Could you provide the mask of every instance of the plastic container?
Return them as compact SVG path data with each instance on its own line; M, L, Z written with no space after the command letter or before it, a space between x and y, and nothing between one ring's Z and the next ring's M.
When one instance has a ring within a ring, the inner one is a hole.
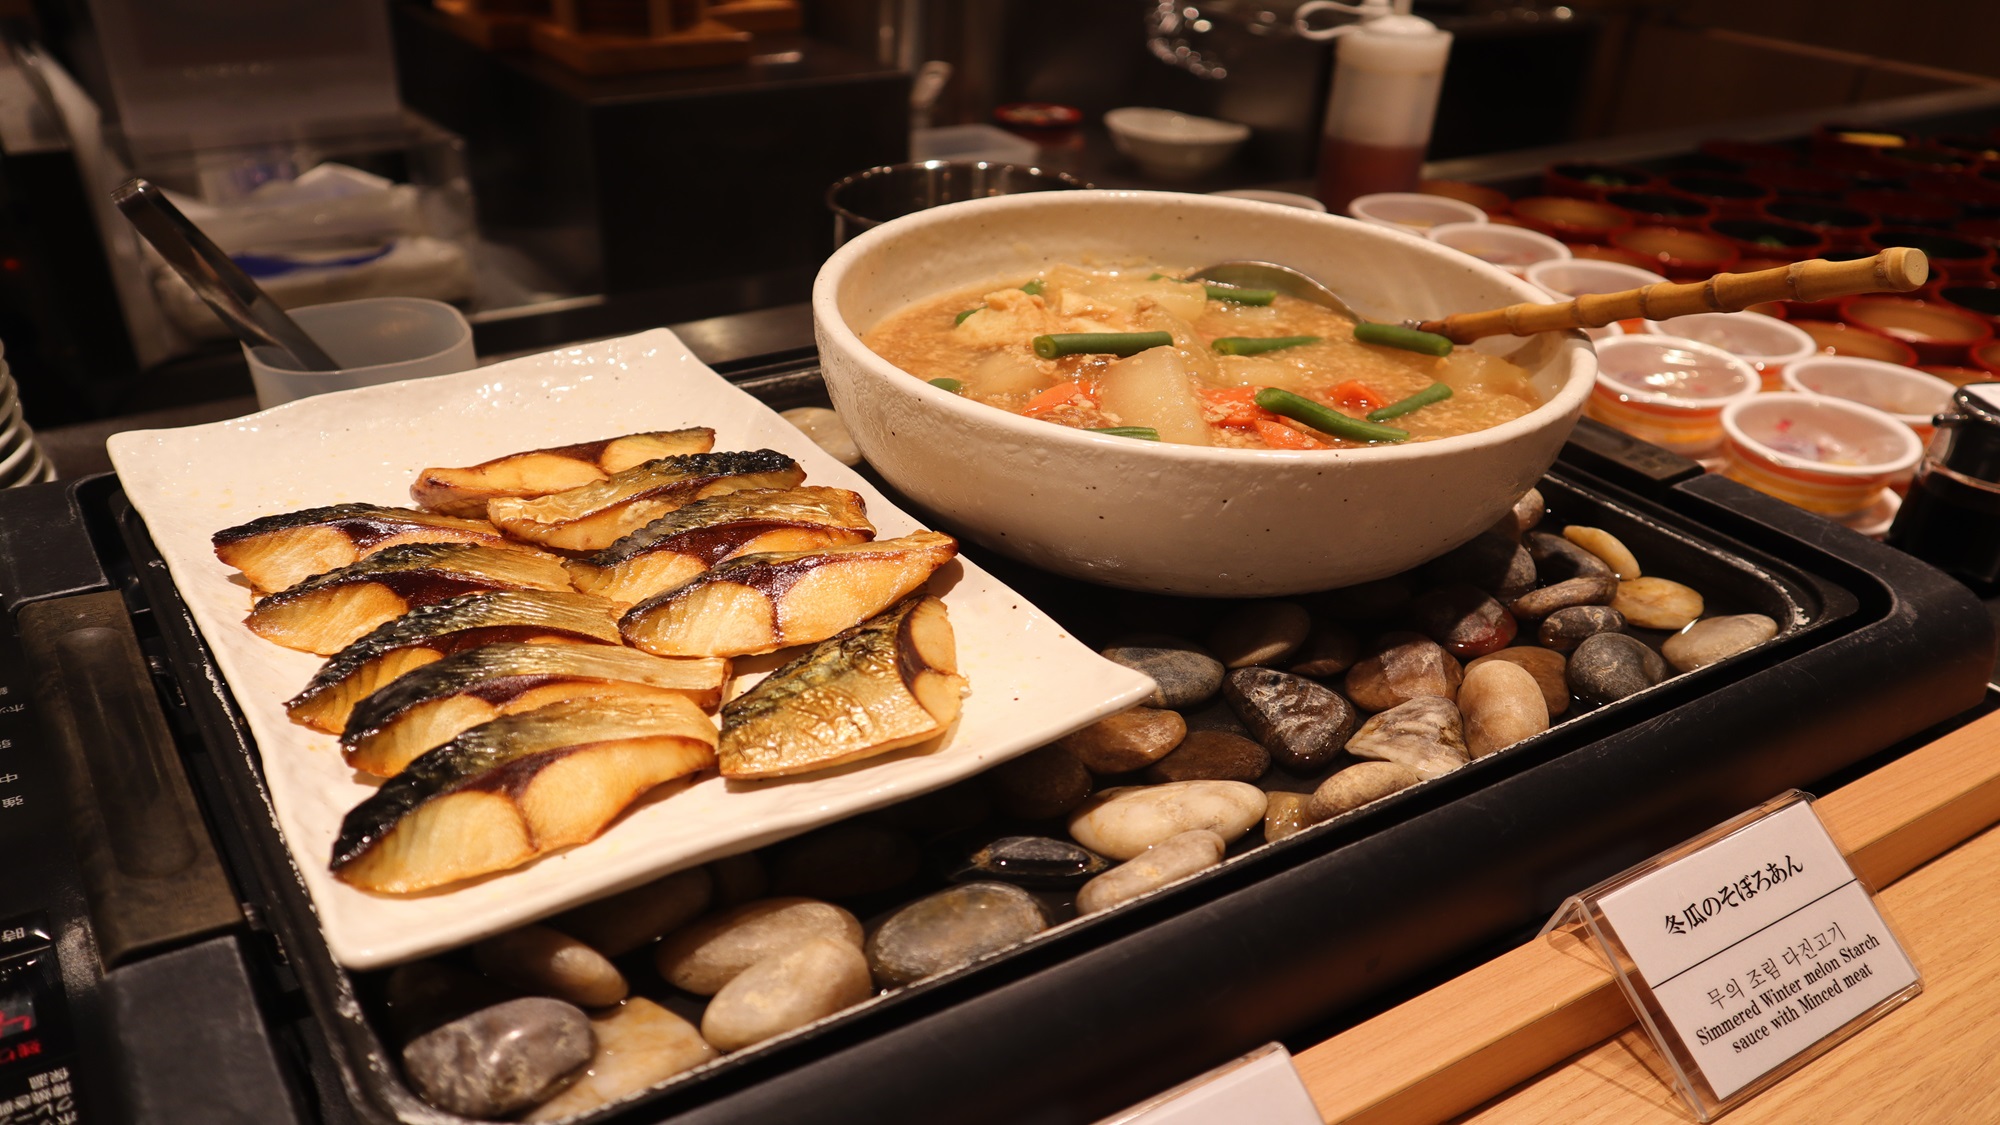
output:
M476 365L471 328L464 316L447 303L420 298L379 297L297 308L288 312L342 367L333 371L300 371L289 366L289 355L272 348L243 346L260 408L265 409L316 394L464 371Z
M1782 320L1752 312L1700 313L1671 318L1662 322L1645 322L1648 333L1696 340L1722 349L1749 364L1759 372L1763 390L1778 390L1782 385L1782 373L1788 365L1809 359L1818 354L1818 343L1806 332Z
M1721 415L1730 404L1758 395L1763 385L1756 369L1719 348L1690 339L1647 334L1624 336L1600 341L1597 346L1599 368L1593 393L1586 406L1587 416L1674 452L1695 457L1714 453L1723 442Z
M1955 387L1949 382L1916 369L1873 360L1838 356L1818 356L1787 366L1782 377L1786 389L1795 393L1832 397L1871 407L1897 418L1926 442L1934 431L1933 416L1949 408Z
M1338 38L1333 80L1324 122L1317 195L1333 209L1342 209L1357 196L1383 192L1408 192L1417 188L1453 37L1428 21L1409 14L1411 0L1365 0L1359 6L1311 0L1297 8L1293 25L1308 39ZM1332 28L1314 28L1308 23L1313 14L1330 11L1360 16L1359 22Z
M1727 477L1797 506L1835 518L1852 518L1881 502L1884 490L1894 478L1915 468L1924 446L1914 432L1884 412L1836 398L1780 392L1751 397L1731 404L1722 413Z
M1426 235L1432 240L1523 276L1527 267L1541 261L1566 260L1572 257L1569 248L1555 239L1530 229L1485 222L1449 223L1431 228Z
M1591 294L1620 292L1666 281L1665 277L1640 267L1622 262L1579 257L1569 260L1555 260L1533 263L1522 272L1526 280L1545 290L1556 300ZM1644 328L1644 320L1633 320L1586 331L1591 338L1600 341Z
M1442 196L1411 192L1386 192L1359 196L1349 202L1347 212L1351 217L1377 225L1407 230L1423 235L1436 227L1448 224L1484 224L1488 222L1486 213L1474 205Z

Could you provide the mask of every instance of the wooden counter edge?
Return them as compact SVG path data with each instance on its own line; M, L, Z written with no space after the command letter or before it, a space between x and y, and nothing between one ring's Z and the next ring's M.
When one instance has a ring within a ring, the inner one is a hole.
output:
M1324 1121L1362 1125L1416 1125L1460 1114L1617 1033L1632 1021L1630 1010L1595 951L1560 935L1554 940L1529 942L1439 987L1296 1055L1295 1064ZM1817 810L1864 880L1879 889L2000 820L2000 713L1973 722L1819 799Z

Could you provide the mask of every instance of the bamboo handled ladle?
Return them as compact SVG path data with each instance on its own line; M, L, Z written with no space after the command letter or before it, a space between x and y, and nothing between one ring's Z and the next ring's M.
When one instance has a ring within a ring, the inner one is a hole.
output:
M1556 303L1523 303L1492 310L1452 314L1439 319L1404 321L1405 326L1441 335L1459 345L1496 335L1528 336L1539 332L1601 327L1615 321L1636 318L1657 321L1692 313L1740 311L1752 305L1773 300L1820 301L1843 296L1880 292L1907 292L1919 288L1928 279L1928 262L1923 250L1896 246L1868 258L1844 262L1816 259L1749 273L1723 273L1701 282L1655 284L1626 291L1584 295ZM1291 268L1262 262L1228 262L1197 271L1190 277L1230 286L1271 289L1320 304L1359 322L1363 320L1326 286Z

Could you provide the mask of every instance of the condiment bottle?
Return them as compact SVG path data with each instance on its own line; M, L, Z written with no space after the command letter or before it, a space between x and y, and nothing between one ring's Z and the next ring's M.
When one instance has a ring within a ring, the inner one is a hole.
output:
M1325 120L1318 172L1318 196L1331 210L1340 211L1358 194L1415 190L1430 137L1452 37L1427 20L1409 14L1411 0L1365 0L1356 6L1327 0L1310 0L1298 8L1293 25L1299 34L1309 39L1337 39L1335 68ZM1323 10L1359 16L1358 22L1326 28L1309 27L1307 18Z
M2000 583L2000 382L1964 385L1953 394L1950 410L1935 417L1936 430L1888 537L1888 542L1960 578L1987 585Z

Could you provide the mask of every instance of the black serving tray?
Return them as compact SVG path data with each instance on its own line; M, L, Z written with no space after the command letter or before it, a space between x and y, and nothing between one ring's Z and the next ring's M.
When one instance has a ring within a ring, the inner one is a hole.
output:
M1091 1122L1262 1043L1320 1025L1441 963L1539 922L1565 895L1784 789L1811 783L1980 701L1993 659L1993 632L1980 606L1959 584L1895 551L1586 423L1542 485L1554 518L1612 529L1656 572L1695 585L1719 605L1769 614L1784 627L1774 642L1606 707L1573 716L1526 743L1270 846L1248 850L1203 876L1116 910L1060 927L1007 953L895 992L805 1032L729 1058L589 1120L713 1122ZM166 700L190 733L186 761L239 888L299 1000L283 1017L332 1120L453 1121L409 1093L371 1011L372 988L332 962L271 813L248 730L141 522L108 476L77 484L74 496L129 560L130 597L157 629L173 689ZM1112 628L1105 591L973 553L1087 641ZM746 372L740 385L778 408L825 402L815 369Z

